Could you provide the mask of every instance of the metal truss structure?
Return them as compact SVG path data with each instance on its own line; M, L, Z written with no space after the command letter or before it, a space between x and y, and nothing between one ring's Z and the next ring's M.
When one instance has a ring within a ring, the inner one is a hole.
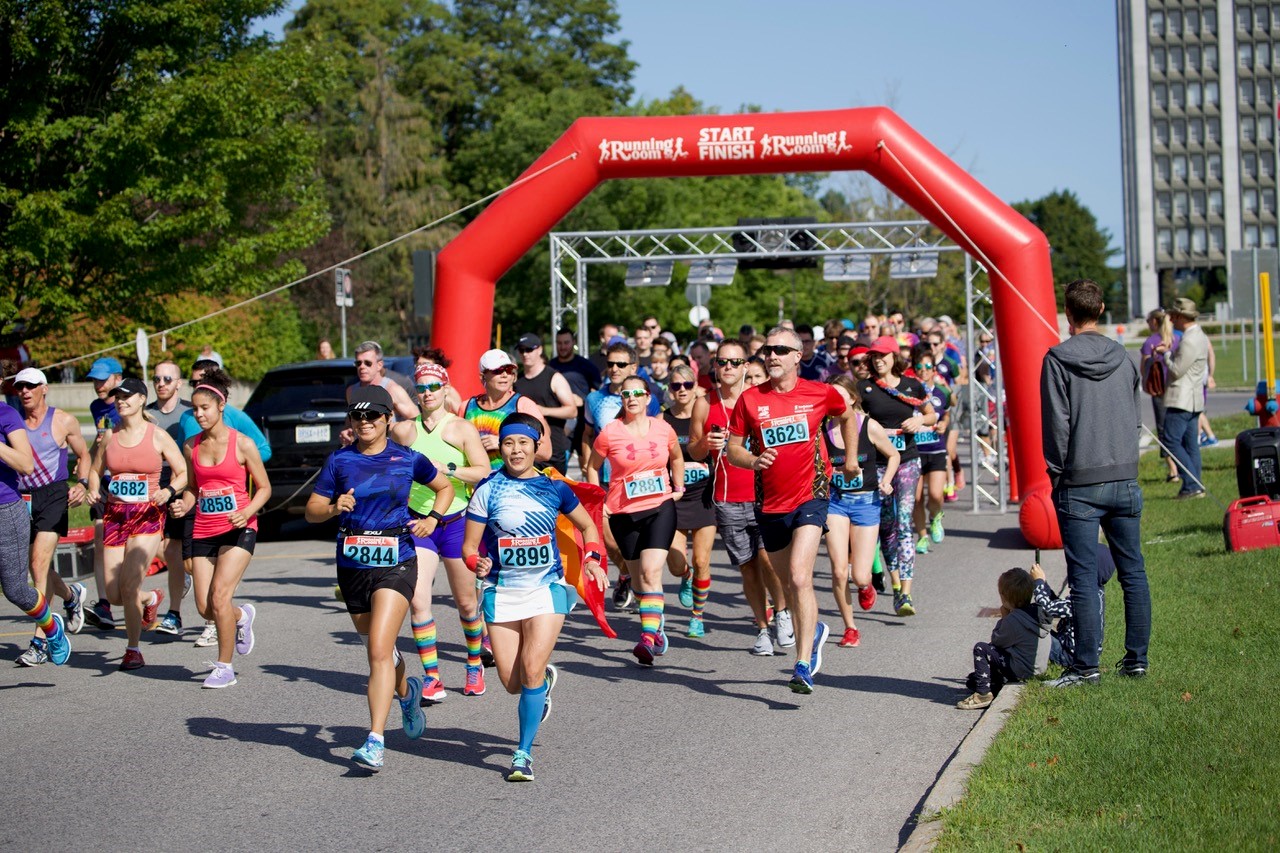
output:
M782 258L867 258L884 254L901 262L962 250L924 220L835 223L741 225L707 228L564 232L550 232L551 330L562 328L568 316L573 315L579 353L590 352L587 271L593 265L650 262L687 262ZM994 371L995 384L991 388L968 384L972 398L969 413L971 482L974 513L997 506L999 513L1007 510L1007 454L1003 417L986 418L990 403L1004 398L999 371ZM981 353L975 335L995 328L989 285L980 286L977 279L984 269L967 256L965 269L968 361L970 374L981 358L996 365L995 347ZM978 428L993 421L985 435L978 435Z
M972 511L976 513L996 507L1001 514L1008 509L1008 463L1003 382L998 368L998 347L990 285L983 265L966 256L965 270L966 316L966 341L970 380L967 386L961 386L962 393L969 393L968 422L970 450L970 476L969 485L972 497ZM980 366L985 366L992 378L990 385L976 380L976 375ZM992 336L992 344L984 349L978 341L985 332Z

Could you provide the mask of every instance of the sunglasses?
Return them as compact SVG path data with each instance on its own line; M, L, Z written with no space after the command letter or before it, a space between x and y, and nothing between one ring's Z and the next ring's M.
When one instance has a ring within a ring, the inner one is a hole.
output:
M378 363L374 360L367 361L358 359L354 361L354 366L358 368L359 366L371 367Z
M849 359L849 364L854 367L866 367L868 362L866 356L861 356L859 357Z
M636 398L648 396L649 392L645 389L625 389L620 392L620 395L623 399Z
M177 381L177 377L163 376L156 375L151 378L154 385L165 385Z
M535 351L538 348L526 347L517 347L517 352L521 354L527 354Z
M782 345L765 345L761 347L760 352L767 356L783 356L800 351L798 348Z
M15 390L20 392L26 390L32 390L39 386L35 384L25 383L16 383L14 386Z
M622 362L608 361L607 364L609 368L618 369L620 370L625 369L631 366L631 362Z
M357 411L352 411L348 413L349 417L354 421L359 422L373 422L383 417L382 414L369 410L361 410Z
M497 375L506 374L514 374L517 372L517 368L513 365L505 365L496 369L485 371L491 374Z
M419 394L428 393L435 393L440 391L444 387L444 383L434 382L433 383L421 384L416 385L416 389Z
M657 331L660 327L656 324L647 324L643 327L651 331Z
M696 382L690 381L686 381L682 382L673 382L669 383L669 387L672 391L685 390L693 390L696 386Z
M934 370L934 363L916 363L915 368L919 370Z
M717 358L713 360L717 366L722 367L731 366L738 367L746 363L746 359L740 358Z

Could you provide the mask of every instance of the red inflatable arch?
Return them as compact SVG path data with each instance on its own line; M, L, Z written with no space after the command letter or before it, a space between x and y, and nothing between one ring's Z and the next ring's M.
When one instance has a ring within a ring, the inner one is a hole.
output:
M862 170L870 173L990 270L1013 454L1022 492L1020 528L1033 547L1061 547L1040 441L1039 375L1043 354L1058 341L1054 292L1047 240L1038 229L967 174L888 108L864 108L832 111L716 116L580 118L521 177L530 176L499 197L438 255L432 343L446 350L455 363L455 382L464 396L479 390L478 372L471 369L490 342L495 282L600 182L611 179Z

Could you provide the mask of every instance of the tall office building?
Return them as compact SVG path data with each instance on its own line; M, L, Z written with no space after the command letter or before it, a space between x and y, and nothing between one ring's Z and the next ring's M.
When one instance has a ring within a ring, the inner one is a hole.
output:
M1126 261L1132 315L1140 315L1159 305L1190 279L1223 282L1231 250L1277 246L1275 79L1280 58L1274 39L1280 38L1280 3L1244 2L1179 2L1175 0L1117 0Z

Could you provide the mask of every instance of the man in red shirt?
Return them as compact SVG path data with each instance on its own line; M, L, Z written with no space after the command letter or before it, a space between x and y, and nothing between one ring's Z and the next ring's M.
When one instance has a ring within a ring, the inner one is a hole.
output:
M785 582L795 628L797 658L789 687L796 693L812 694L814 677L821 668L822 646L829 634L828 626L818 620L812 574L828 511L828 494L832 467L822 440L821 423L828 416L839 417L845 447L856 447L857 433L854 415L834 387L798 378L802 344L796 332L778 326L770 331L762 349L770 382L743 390L730 419L728 457L731 464L756 471L756 491L761 539L772 563ZM861 474L855 454L847 454L844 471L851 478Z

